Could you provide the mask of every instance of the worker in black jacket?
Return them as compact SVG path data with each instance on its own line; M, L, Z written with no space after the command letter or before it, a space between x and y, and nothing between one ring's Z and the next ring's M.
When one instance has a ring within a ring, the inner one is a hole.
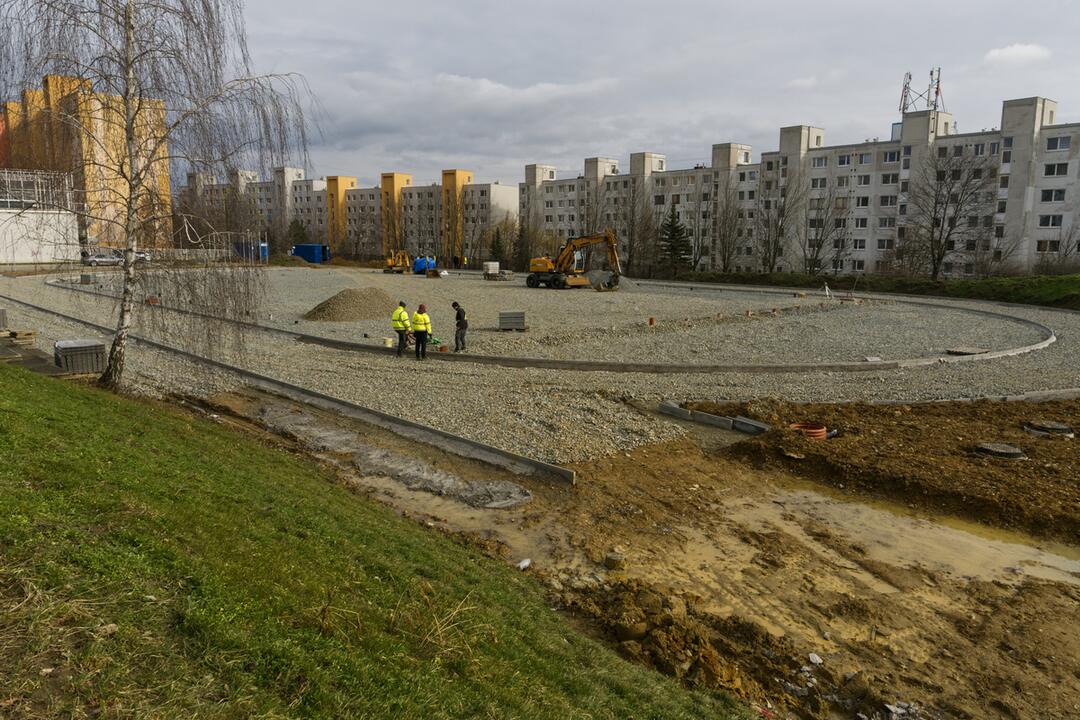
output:
M455 311L456 315L455 330L455 347L454 352L464 352L466 349L466 334L468 327L468 321L466 311L457 301L452 303L452 307Z

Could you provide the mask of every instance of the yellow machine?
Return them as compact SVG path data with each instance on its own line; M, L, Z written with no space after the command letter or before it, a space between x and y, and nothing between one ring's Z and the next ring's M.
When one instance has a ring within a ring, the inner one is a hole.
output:
M400 250L395 252L390 256L386 258L386 265L384 268L384 273L393 273L402 274L411 270L412 265L412 261L407 252Z
M559 289L592 285L585 271L585 248L602 244L606 248L611 276L597 288L603 290L612 290L617 288L621 274L621 265L617 248L617 239L611 231L603 233L571 239L562 247L554 259L546 256L531 259L526 283L529 288L544 286Z

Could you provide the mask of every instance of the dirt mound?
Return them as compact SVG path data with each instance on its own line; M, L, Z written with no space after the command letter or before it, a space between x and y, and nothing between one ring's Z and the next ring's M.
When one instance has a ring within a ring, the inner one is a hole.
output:
M389 318L396 304L389 294L379 288L350 288L341 291L313 308L304 315L304 319L316 321L345 322Z
M1080 474L1079 440L1053 436L1039 437L1024 430L1027 423L1048 419L1080 428L1080 401L936 403L908 405L801 405L765 400L740 404L690 403L691 408L722 415L741 414L785 429L792 422L814 421L839 431L839 436L828 442L808 440L783 429L733 446L723 454L751 461L755 467L780 466L802 477L866 492L934 511L954 513L985 524L1020 529L1042 537L1059 538L1074 544L1080 539L1080 489L1075 480ZM1019 447L1029 459L1018 462L983 456L973 452L977 444L1002 441Z
M583 591L568 590L560 597L565 607L597 623L617 644L622 655L675 677L689 687L728 690L762 710L763 717L794 717L810 720L863 711L866 717L881 717L875 711L885 705L881 698L867 686L861 672L838 678L825 666L800 663L790 640L774 637L757 625L736 616L720 617L699 609L694 600L630 578L615 584ZM923 718L913 706L908 717Z

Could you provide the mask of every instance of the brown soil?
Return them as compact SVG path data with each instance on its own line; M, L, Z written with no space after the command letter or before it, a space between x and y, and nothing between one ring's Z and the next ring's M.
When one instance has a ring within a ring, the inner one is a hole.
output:
M341 481L423 523L475 543L483 550L514 563L530 557L532 571L549 587L553 602L626 655L695 687L725 689L748 701L766 717L818 720L864 716L873 720L889 718L886 704L908 703L903 718L1076 718L1080 699L1080 549L1068 559L1020 542L1037 542L1010 533L1004 541L944 525L918 508L942 506L914 483L903 507L880 506L849 484L837 500L835 490L795 474L807 461L789 467L763 449L780 440L792 455L823 452L779 433L750 441L750 450L715 451L699 438L688 438L576 465L578 486L517 478L533 492L533 502L512 510L482 511L445 498L409 491L389 480L346 471ZM391 450L411 453L464 476L491 477L493 470L369 429L357 430ZM218 404L257 422L262 398ZM358 425L326 413L327 423ZM834 420L824 414L794 418Z
M721 406L711 403L694 403L693 408L721 415L740 414L770 423L777 431L731 447L729 455L751 461L755 467L782 468L800 476L844 489L854 489L924 509L961 515L985 524L1013 528L1074 543L1080 543L1080 439L1035 436L1024 430L1025 422L1048 419L1080 428L1080 400L1035 403L1010 403L989 401L909 405L799 405L773 401ZM827 442L809 440L785 428L796 422L817 422L839 431L840 435ZM975 453L976 445L989 442L1006 443L1024 450L1025 460L1000 459Z
M379 288L349 288L340 292L316 306L303 316L306 320L344 322L389 318L396 304L389 294Z

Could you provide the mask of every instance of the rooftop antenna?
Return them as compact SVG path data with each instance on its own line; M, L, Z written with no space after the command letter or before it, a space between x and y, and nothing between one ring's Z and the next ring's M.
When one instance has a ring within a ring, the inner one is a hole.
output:
M918 93L912 89L912 72L905 73L900 104L900 113L913 112L923 110L932 111L945 110L941 87L941 67L930 70L929 84L925 93Z

